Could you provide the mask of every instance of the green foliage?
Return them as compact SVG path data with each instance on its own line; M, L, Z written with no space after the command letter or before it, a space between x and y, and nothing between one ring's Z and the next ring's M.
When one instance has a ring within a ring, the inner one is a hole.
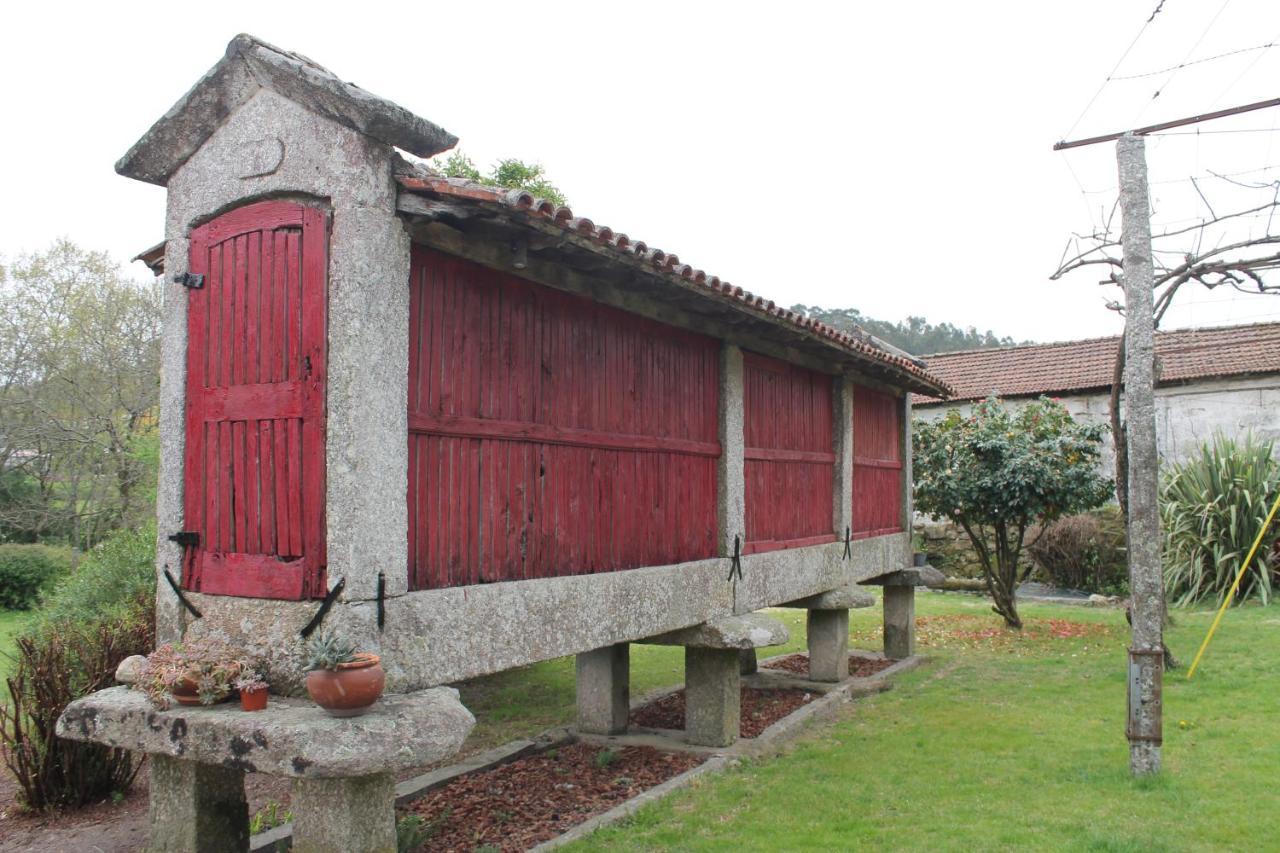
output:
M538 197L546 199L557 205L567 205L567 198L546 176L544 168L540 164L526 162L513 158L502 158L492 167L487 175L481 173L470 158L460 150L452 152L443 160L434 164L437 169L448 177L461 178L496 187L525 190Z
M251 816L249 826L250 835L256 835L270 830L291 822L293 818L292 812L284 807L277 801L271 800Z
M915 506L920 512L953 520L965 530L979 556L997 611L1013 629L1022 627L1016 611L1015 589L1031 569L1019 570L1019 560L1029 527L1103 505L1111 493L1112 484L1097 473L1104 425L1076 423L1061 404L1043 397L1014 411L993 397L976 404L968 418L955 409L936 422L917 421L913 430L913 469L915 473Z
M355 643L348 638L326 630L311 639L308 644L308 661L305 670L336 670L339 664L347 663L355 659L357 648Z
M450 813L447 808L442 814L429 821L416 814L408 814L398 819L396 823L397 853L414 853L424 846L429 839L437 833Z
M832 309L796 304L790 310L811 316L838 329L849 331L859 328L907 352L919 355L1014 345L1018 342L1007 336L1001 337L989 330L981 332L974 327L961 328L946 322L934 325L922 317L912 316L896 323L867 317L854 308Z
M1161 489L1161 512L1164 537L1165 584L1168 595L1178 606L1210 599L1220 603L1227 594L1280 489L1280 464L1275 459L1273 442L1256 440L1249 434L1239 441L1217 433L1210 443L1203 444L1198 455L1168 470ZM1280 535L1280 525L1272 524L1242 580L1236 602L1254 598L1268 604L1273 591L1273 569L1269 558Z
M32 809L84 806L129 788L141 762L128 752L93 744L55 738L55 722L70 701L111 685L116 667L127 656L144 653L154 645L154 532L118 534L87 555L76 571L51 592L26 629L16 639L17 652L7 682L9 695L0 709L0 725L4 733L0 755L19 784L21 800Z
M593 758L593 762L594 766L600 769L606 768L616 762L620 756L618 752L609 748L603 748L597 752Z
M1069 515L1047 525L1028 547L1030 555L1055 586L1108 595L1127 595L1127 558L1124 519L1117 505L1109 505L1091 512Z
M35 604L42 592L69 569L69 561L64 553L44 545L12 544L0 544L0 608L11 610L26 610Z

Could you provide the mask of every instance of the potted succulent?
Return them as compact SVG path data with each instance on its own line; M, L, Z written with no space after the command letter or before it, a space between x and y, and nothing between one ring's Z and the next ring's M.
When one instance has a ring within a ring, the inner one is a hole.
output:
M306 687L313 701L332 716L345 717L355 716L365 713L381 696L385 682L385 674L378 655L366 652L357 652L355 644L345 637L325 631L309 642Z
M245 711L257 711L264 710L267 706L269 685L262 676L257 667L246 667L233 684L239 693L241 709Z
M169 708L171 699L188 706L212 705L227 699L234 689L234 683L245 667L243 652L221 641L210 639L198 639L190 641L164 644L149 654L134 686L144 692L158 708Z

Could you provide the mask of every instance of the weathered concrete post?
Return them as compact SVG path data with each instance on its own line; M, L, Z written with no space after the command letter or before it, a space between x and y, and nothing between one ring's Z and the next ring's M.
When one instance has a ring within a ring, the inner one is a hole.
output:
M291 808L294 814L292 848L297 853L345 853L349 851L368 851L372 853L394 853L397 849L394 808L395 782L392 773L378 773L367 776L336 779L294 779L291 788Z
M577 729L584 733L608 735L627 732L630 706L629 679L629 643L621 643L576 655L575 667L577 716Z
M739 737L740 705L740 664L737 650L685 646L686 736L690 743L707 746L720 747L731 745Z
M849 676L848 658L849 618L849 609L818 610L810 608L807 612L807 632L809 655L809 676L811 680L823 682L840 682Z
M733 556L735 547L735 537L745 537L745 475L743 353L738 346L726 343L722 345L719 405L719 434L721 453L717 464L719 548L721 556Z
M159 853L219 853L248 850L249 841L249 818L243 783L244 773L240 770L153 754L150 759L149 823L151 828L149 850Z
M899 660L911 657L915 652L915 586L886 585L882 588L883 606L884 653L886 657Z
M1131 774L1145 775L1159 772L1161 764L1162 718L1161 702L1163 655L1162 622L1164 593L1161 563L1161 539L1157 497L1158 464L1154 402L1154 363L1153 270L1147 176L1143 138L1127 134L1116 142L1123 232L1123 269L1126 310L1124 392L1128 454L1128 513L1127 536L1132 618L1132 633L1128 672L1128 727Z

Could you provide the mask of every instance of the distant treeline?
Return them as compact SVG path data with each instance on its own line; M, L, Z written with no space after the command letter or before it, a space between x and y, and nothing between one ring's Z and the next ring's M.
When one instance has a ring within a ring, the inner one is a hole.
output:
M974 327L963 329L949 323L931 324L924 317L911 316L902 321L893 322L871 318L852 308L827 309L816 306L794 305L791 310L811 316L835 328L849 330L856 326L894 346L916 355L1015 345L1030 341L1016 341L1008 336L1000 337L990 330L980 332Z

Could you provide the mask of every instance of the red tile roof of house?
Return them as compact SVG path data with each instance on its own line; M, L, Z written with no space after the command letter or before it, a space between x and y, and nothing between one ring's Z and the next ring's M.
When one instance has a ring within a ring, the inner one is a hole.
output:
M1115 336L1074 341L943 353L926 357L930 373L953 387L954 393L949 399L956 401L980 399L992 394L1003 397L1054 395L1095 390L1110 387L1120 337ZM1162 331L1156 333L1157 383L1163 385L1180 383L1195 379L1280 373L1280 323ZM914 395L914 402L920 406L939 402L940 398Z

